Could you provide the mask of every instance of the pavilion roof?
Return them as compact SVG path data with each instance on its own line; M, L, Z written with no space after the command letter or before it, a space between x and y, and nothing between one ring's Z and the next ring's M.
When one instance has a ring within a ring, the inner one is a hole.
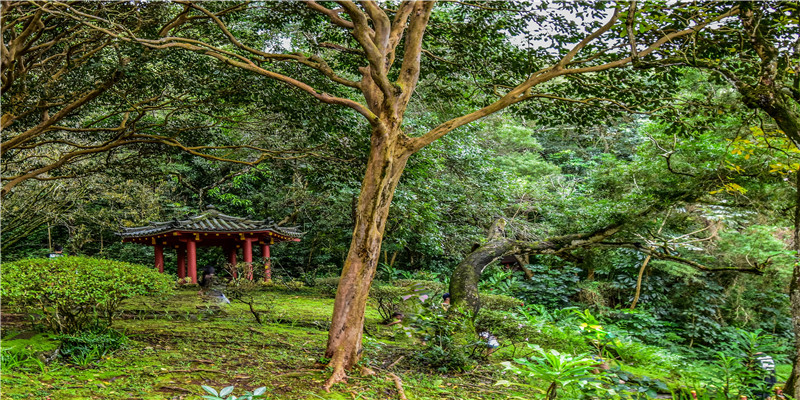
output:
M173 232L197 232L230 233L256 232L271 231L289 238L300 238L303 234L295 227L278 227L271 219L261 220L253 220L221 214L214 206L209 205L204 213L182 219L174 219L170 221L158 222L151 222L147 225L136 227L125 227L117 234L124 239L148 237Z

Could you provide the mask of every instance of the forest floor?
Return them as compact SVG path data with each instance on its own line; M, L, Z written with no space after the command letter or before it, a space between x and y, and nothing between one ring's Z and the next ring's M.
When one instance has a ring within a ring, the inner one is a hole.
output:
M0 391L1 399L200 399L205 394L201 384L218 389L233 385L235 396L265 385L268 399L398 399L402 397L392 376L398 376L407 399L505 399L514 396L538 398L541 392L534 388L495 386L497 380L506 379L500 362L513 358L512 349L502 348L472 370L459 373L426 370L414 361L414 353L421 347L394 327L384 326L376 309L371 304L366 313L365 357L362 363L377 373L370 376L352 375L346 384L335 385L329 394L320 389L327 375L323 358L334 298L308 290L292 291L276 287L259 293L259 307L266 311L264 324L257 324L247 306L237 302L220 306L215 301L199 296L197 290L186 287L167 299L138 298L127 301L121 318L112 327L130 338L126 346L100 359L81 366L60 361L51 362L45 367L30 366L2 373ZM54 336L31 330L31 325L20 316L3 312L2 348L24 348L44 358L58 347L58 342Z
M333 299L303 291L270 290L262 293L261 307L269 309L264 324L257 324L247 306L236 302L222 306L199 296L197 290L186 288L167 299L136 298L128 301L121 319L114 322L113 328L123 332L130 340L125 347L97 361L81 366L56 361L49 364L43 371L37 368L2 372L0 399L197 399L206 394L200 386L205 385L218 389L233 385L235 396L264 385L269 399L399 399L397 386L389 373L393 372L402 379L402 386L408 399L497 399L509 397L506 388L493 386L502 371L501 366L488 363L466 373L444 374L421 370L409 361L415 345L391 327L383 326L376 309L369 307L365 322L373 336L365 336L365 363L377 373L372 376L351 376L346 384L335 385L329 394L320 389L327 373L320 357L324 354ZM3 312L2 348L19 347L46 355L59 345L53 335L35 332L22 317Z

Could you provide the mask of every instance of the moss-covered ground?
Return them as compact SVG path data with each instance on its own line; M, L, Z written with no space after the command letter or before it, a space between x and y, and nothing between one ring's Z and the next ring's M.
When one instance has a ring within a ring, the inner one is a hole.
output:
M281 399L384 399L399 398L399 392L389 372L400 376L405 394L409 399L478 399L509 398L508 388L493 386L503 369L496 364L504 357L499 351L477 368L461 373L441 373L420 368L412 359L416 344L390 327L383 326L376 310L370 306L366 316L367 329L364 364L377 373L370 376L353 375L346 385L336 385L329 394L320 389L327 373L320 357L324 354L328 325L333 305L333 298L309 292L272 289L260 293L259 307L267 311L264 324L257 324L246 305L239 303L219 306L212 300L200 297L196 289L186 288L165 299L139 298L128 300L120 319L114 322L113 328L124 333L130 339L125 347L87 365L79 366L57 359L41 367L35 362L2 373L1 399L197 399L204 395L201 385L208 385L217 389L234 384L236 394L266 385L268 398ZM24 317L4 310L2 347L22 349L45 360L59 343L53 336L34 331Z
M77 364L55 355L59 344L58 337L40 331L23 315L4 308L2 326L2 348L30 355L31 359L11 368L5 359L0 380L0 399L200 399L204 394L201 384L218 389L233 385L236 395L265 385L267 399L401 399L401 394L393 377L398 376L407 399L478 399L541 398L545 382L526 382L541 387L497 386L496 381L514 378L505 374L500 362L522 355L528 346L504 346L465 372L436 371L424 366L419 357L423 348L418 339L409 338L401 328L385 326L374 304L367 305L363 366L376 373L371 375L354 372L346 384L337 385L329 392L322 391L321 386L328 374L323 358L333 301L330 292L272 286L255 292L257 310L262 312L262 324L257 323L248 306L240 302L225 304L199 294L196 288L183 287L167 298L135 298L127 301L113 327L128 338L126 346L97 360ZM661 380L674 390L692 384L679 369L662 367L645 355L638 362L623 364L621 360L612 363L633 376ZM695 376L712 378L716 370L687 362L680 367L700 370ZM783 380L789 374L790 365L778 365L778 377ZM671 397L662 391L658 398Z

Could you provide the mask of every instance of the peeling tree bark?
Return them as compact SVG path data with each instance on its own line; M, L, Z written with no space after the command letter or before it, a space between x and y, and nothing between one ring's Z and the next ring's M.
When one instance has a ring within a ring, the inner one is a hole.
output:
M347 371L357 363L361 356L365 309L370 286L375 274L380 257L380 248L393 195L410 153L404 151L398 147L397 135L388 135L376 129L373 133L373 145L370 155L357 206L357 217L350 248L344 265L335 300L326 353L326 357L330 359L329 366L333 368L333 372L324 387L328 390L332 385L345 379Z

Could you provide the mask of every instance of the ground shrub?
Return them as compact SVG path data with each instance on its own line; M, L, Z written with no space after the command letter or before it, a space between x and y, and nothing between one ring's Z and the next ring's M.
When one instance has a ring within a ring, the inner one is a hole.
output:
M423 346L414 356L418 363L440 372L469 370L474 366L477 358L481 356L486 347L484 341L477 339L471 318L448 313L435 303L428 302L415 308L419 311L404 319L414 332L414 336L420 340ZM419 298L408 300L412 303L419 302Z
M424 290L431 293L444 293L446 290L445 286L440 282L427 280L407 279L400 279L393 282L394 286L401 287L419 289Z
M409 288L384 285L373 285L370 289L369 297L375 302L375 305L380 315L386 323L392 319L392 315L396 312L403 312L405 308L403 304L403 297L409 293Z
M470 356L474 348L463 344L459 344L450 336L440 336L438 340L415 354L415 358L420 364L431 368L439 372L455 371L456 372L468 370L475 364L475 360Z
M524 304L521 300L513 297L504 295L488 294L480 293L480 302L482 309L505 311L511 311Z
M536 327L522 322L513 314L508 312L488 309L482 309L479 313L475 321L478 330L483 331L489 331L500 339L507 338L514 341L524 341L538 334Z
M313 279L313 286L318 292L327 296L334 297L337 291L340 277L336 276L336 277L330 276L332 277L321 277Z
M31 313L39 314L42 322L52 331L64 334L74 333L94 325L110 326L122 301L131 297L143 295L164 296L171 292L174 278L142 265L110 260L81 257L60 257L51 259L27 259L4 264L0 284L0 293L5 303Z
M62 357L69 362L80 366L84 366L107 355L108 354L122 347L127 343L128 339L125 335L119 332L109 329L99 327L95 329L87 330L72 334L59 335L57 338L61 341L59 352Z
M638 341L627 338L621 338L613 341L609 344L609 350L621 361L626 364L641 367L657 368L662 370L671 371L679 368L681 361L681 357L671 353L660 347L645 344Z
M624 331L627 335L644 342L653 343L662 346L667 346L674 345L668 341L677 341L681 339L672 332L675 328L675 324L656 317L647 310L636 310L622 309L607 313L603 318L603 321L619 330Z
M535 279L526 280L524 285L518 285L514 291L514 296L523 300L527 303L541 304L550 309L555 309L567 307L573 304L571 299L580 292L579 283L580 282L579 273L583 271L579 268L567 265L557 267L553 266L537 264L532 264L525 267L534 273Z

